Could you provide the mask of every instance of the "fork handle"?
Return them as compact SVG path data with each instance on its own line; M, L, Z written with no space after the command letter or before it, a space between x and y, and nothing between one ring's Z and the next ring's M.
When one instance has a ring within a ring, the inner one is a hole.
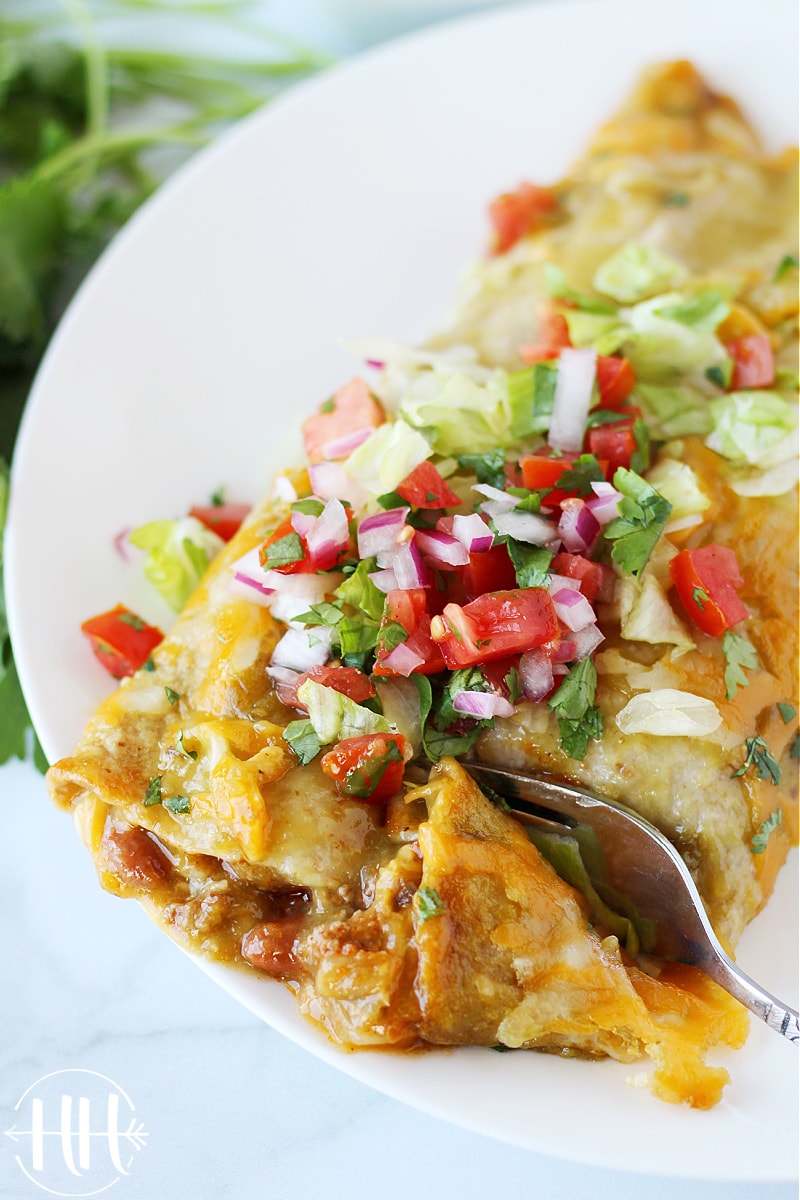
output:
M796 1045L800 1046L800 1018L797 1012L761 987L736 965L720 948L713 962L704 963L702 969L721 986L737 999L754 1015L763 1021L768 1027L777 1032Z

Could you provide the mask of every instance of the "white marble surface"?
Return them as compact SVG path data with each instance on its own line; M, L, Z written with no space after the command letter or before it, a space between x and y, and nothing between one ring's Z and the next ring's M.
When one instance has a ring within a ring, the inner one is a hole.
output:
M311 1200L321 1196L344 1200L356 1191L373 1192L384 1200L405 1200L413 1194L475 1200L497 1193L507 1200L579 1200L786 1200L798 1196L795 1185L709 1183L641 1177L568 1163L489 1140L417 1113L340 1074L268 1029L216 988L178 949L156 931L136 904L111 897L99 890L92 866L66 815L52 808L42 780L30 766L14 763L0 769L0 802L4 835L0 840L0 960L4 966L0 994L0 1133L16 1124L16 1101L43 1075L70 1067L106 1075L128 1093L148 1134L147 1144L134 1158L129 1173L106 1193L118 1200ZM33 1200L47 1193L27 1180L16 1160L26 1147L0 1136L0 1196L5 1200Z
M358 1191L396 1200L415 1194L481 1200L489 1193L516 1198L624 1200L788 1200L798 1194L795 1185L715 1184L627 1175L568 1163L485 1139L406 1108L335 1071L265 1027L212 984L187 958L154 928L134 903L117 900L98 889L93 869L66 816L51 807L41 777L28 765L13 763L0 769L0 963L0 1134L19 1121L15 1106L26 1089L50 1072L75 1068L108 1076L128 1093L148 1134L146 1146L134 1156L129 1175L110 1187L115 1200L304 1200L324 1196L343 1200ZM346 7L319 0L274 0L268 7L277 24L328 48L348 52L368 39L363 26L347 23ZM0 1135L0 1198L24 1200L48 1194L25 1177L16 1158L24 1158L24 1144ZM370 6L373 31L377 0Z

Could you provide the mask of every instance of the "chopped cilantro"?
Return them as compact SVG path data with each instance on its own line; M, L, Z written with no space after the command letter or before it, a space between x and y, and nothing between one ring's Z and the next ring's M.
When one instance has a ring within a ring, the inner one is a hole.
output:
M298 757L303 765L313 760L320 752L321 744L310 720L306 719L300 719L289 723L283 730L282 737L287 742Z
M517 499L516 511L539 513L542 501L540 492L518 487L509 487L504 490L510 495Z
M640 475L650 467L650 431L648 425L641 417L636 417L633 423L632 430L636 447L631 456L631 469Z
M582 497L593 495L591 482L605 482L605 475L597 459L593 454L585 453L576 458L571 467L565 470L558 479L558 491L576 492Z
M597 685L597 674L595 666L590 657L574 664L548 703L558 719L562 748L571 758L580 759L585 757L590 739L599 739L603 732L603 716L594 704Z
M224 495L225 490L224 486L220 486L210 495L210 502L213 507L221 507L225 504Z
M769 781L776 786L781 782L781 769L779 764L772 755L765 741L759 736L754 736L746 739L746 757L744 762L733 774L733 778L743 776L752 766L755 770L757 778Z
M403 761L403 756L395 740L387 740L385 753L376 757L367 757L346 773L343 781L338 785L341 792L358 799L368 799L376 790L390 764Z
M776 269L773 278L775 282L780 280L791 271L796 270L800 267L800 260L796 254L786 254L781 260Z
M503 449L497 448L482 454L465 454L456 456L460 467L465 470L475 474L479 483L501 488L505 487L505 455Z
M335 402L333 397L331 397L319 405L318 412L323 415L328 414L333 412L335 407Z
M694 602L701 611L705 609L705 604L709 599L709 595L701 586L697 585L692 589L692 598Z
M145 622L137 615L131 612L125 612L120 614L118 619L123 623L129 626L136 631L141 631L145 626Z
M726 697L729 701L734 698L737 688L746 686L748 682L743 669L753 670L758 664L757 655L755 649L746 637L733 633L729 629L723 636L722 646L726 661L726 666L724 676L726 687Z
M793 720L796 715L796 708L791 704L783 702L778 702L777 706L784 724L788 724Z
M549 579L549 569L553 556L552 552L544 547L536 546L509 538L506 544L508 552L515 569L517 583L520 588L546 587Z
M325 601L311 606L309 610L294 618L298 624L311 625L337 626L344 617L343 604Z
M504 681L509 692L509 700L513 705L523 694L518 668L512 666L504 677Z
M196 760L198 756L198 752L194 750L190 750L186 749L184 741L184 730L180 730L178 736L176 745L179 752L188 759Z
M790 748L790 755L793 760L800 758L800 731L797 732Z
M769 838L774 829L782 824L782 811L779 807L771 813L759 826L758 831L751 840L752 854L761 854L766 851Z
M673 191L664 195L663 202L666 205L672 207L684 207L690 204L690 197L687 193L680 191Z
M290 507L292 512L296 512L318 518L324 509L324 503L315 497L311 496L299 500L292 503Z
M375 570L375 559L362 559L349 576L334 592L337 597L375 620L380 620L385 606L385 597L369 577L371 572Z
M620 467L614 473L613 485L624 495L618 506L620 515L605 526L603 531L605 538L613 542L611 554L615 562L628 574L637 574L646 564L672 510L672 505L635 472Z
M167 809L174 814L184 814L189 812L191 807L189 797L182 795L175 795L163 800L163 807Z
M440 915L445 911L445 906L438 892L434 888L427 886L421 886L416 893L416 907L420 921L424 921Z
M165 685L165 693L170 704L174 706L181 698L181 694L171 688L167 685Z
M731 383L733 374L734 364L732 358L727 358L721 363L715 364L707 368L705 372L706 378L722 390L727 390Z
M161 787L162 777L158 776L151 778L145 793L143 802L145 806L153 806L162 802L162 794Z
M156 668L155 667L155 663L152 657L153 656L149 656L140 669L149 672L154 672Z
M296 532L292 531L269 545L263 548L261 556L261 565L266 569L289 565L302 560L305 556L303 545L299 536Z

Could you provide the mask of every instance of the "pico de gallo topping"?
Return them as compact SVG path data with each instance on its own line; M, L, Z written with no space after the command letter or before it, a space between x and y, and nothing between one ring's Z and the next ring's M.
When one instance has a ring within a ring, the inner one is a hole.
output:
M629 244L597 268L591 292L576 290L557 266L544 266L549 300L541 305L515 371L483 366L466 346L443 352L408 351L388 343L366 361L383 373L373 386L359 375L339 389L302 426L307 470L280 479L281 518L260 544L232 565L230 587L237 595L270 608L285 628L267 670L280 700L295 712L283 735L303 764L316 759L343 795L381 804L401 787L404 763L421 751L431 759L469 752L485 729L531 705L545 706L557 721L563 752L579 760L604 733L595 657L611 628L634 640L691 648L698 634L719 640L728 700L757 665L735 548L716 544L704 531L710 500L681 451L681 437L699 437L718 455L730 486L746 495L774 495L792 485L796 415L766 332L725 338L725 329L753 326L729 321L734 297L716 285L690 282L688 269L651 246ZM238 515L224 507L216 513L196 508L182 523L152 523L131 540L149 551L150 571L165 595L183 594L192 572L233 529ZM550 190L524 185L492 206L496 257L559 216L559 197Z

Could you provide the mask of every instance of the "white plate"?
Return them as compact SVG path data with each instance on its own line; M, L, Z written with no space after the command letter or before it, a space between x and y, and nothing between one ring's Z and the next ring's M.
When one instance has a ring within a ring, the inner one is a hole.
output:
M41 740L51 760L68 752L107 683L77 632L82 619L123 599L155 622L167 618L134 571L112 551L112 539L124 527L181 511L225 483L232 499L255 499L283 458L283 434L358 366L338 341L377 332L412 341L429 333L448 306L460 268L485 244L487 200L522 179L556 180L632 85L641 64L662 58L691 56L717 86L737 94L773 148L794 140L795 18L790 2L581 3L575 0L472 17L378 49L295 89L200 156L143 209L102 260L64 319L39 375L17 448L7 549L8 601L19 670ZM743 1053L722 1055L734 1078L722 1104L708 1114L674 1108L624 1084L629 1068L475 1049L408 1057L385 1054L339 1054L298 1017L288 993L276 984L216 966L209 973L261 1017L339 1068L412 1105L493 1136L566 1158L652 1174L730 1180L791 1178L796 1168L796 1051L760 1025ZM766 986L789 999L796 994L796 926L791 868L766 913L750 928L741 946L740 960Z

